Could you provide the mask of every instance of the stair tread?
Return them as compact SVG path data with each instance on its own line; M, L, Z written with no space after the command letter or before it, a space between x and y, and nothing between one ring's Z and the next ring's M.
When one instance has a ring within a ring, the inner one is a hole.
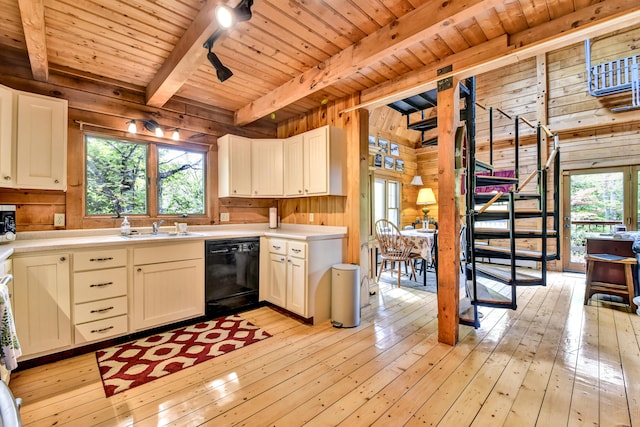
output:
M510 267L506 266L499 266L494 264L480 263L476 263L476 268L478 272L494 277L500 280L504 283L512 283ZM541 278L535 275L524 273L521 271L516 270L516 275L515 279L516 283L524 284L527 283L535 283L540 282Z
M493 171L494 167L490 164L477 159L475 159L475 170L478 171Z
M486 227L475 227L473 231L477 234L495 234L503 236L504 235L508 235L509 231L510 230L502 228ZM515 234L519 236L542 236L542 230L538 229L516 229ZM547 230L547 236L554 236L557 234L556 230Z
M475 247L476 251L485 252L492 252L498 254L510 254L511 252L509 247L489 245L482 244ZM523 249L516 249L516 257L542 258L542 252L538 251ZM547 258L552 259L555 257L555 253L551 252L547 252ZM490 254L486 256L490 258ZM479 255L482 256L482 254Z
M473 285L471 281L467 281L467 291L470 296L472 301L477 304L489 304L498 306L502 306L506 305L511 306L512 302L510 298L502 294L495 290L488 287L482 283L476 282L476 295L473 294Z

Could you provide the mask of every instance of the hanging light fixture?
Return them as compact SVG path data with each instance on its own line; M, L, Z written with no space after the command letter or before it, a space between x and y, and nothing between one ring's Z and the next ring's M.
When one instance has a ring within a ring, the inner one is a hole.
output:
M173 131L172 136L172 140L177 141L181 140L180 139L179 129L177 128Z
M413 177L410 183L410 185L420 186L424 186L421 176L417 175Z
M136 134L137 132L137 128L136 121L134 120L130 120L128 123L128 132L132 134Z

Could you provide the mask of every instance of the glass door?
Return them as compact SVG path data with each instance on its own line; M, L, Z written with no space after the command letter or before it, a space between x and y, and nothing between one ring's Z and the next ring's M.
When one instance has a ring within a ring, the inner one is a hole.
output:
M585 272L585 266L584 257L586 249L586 240L588 236L607 235L613 235L615 226L624 225L630 230L636 230L638 226L638 199L640 192L638 185L638 166L613 168L581 170L565 172L563 183L563 232L562 248L563 270Z

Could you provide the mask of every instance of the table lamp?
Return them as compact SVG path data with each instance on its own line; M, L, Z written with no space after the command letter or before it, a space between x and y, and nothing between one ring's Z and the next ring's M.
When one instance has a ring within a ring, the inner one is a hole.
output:
M424 228L428 228L428 211L429 213L428 205L436 204L435 196L431 188L423 188L419 190L416 204L423 205L422 210L424 217Z

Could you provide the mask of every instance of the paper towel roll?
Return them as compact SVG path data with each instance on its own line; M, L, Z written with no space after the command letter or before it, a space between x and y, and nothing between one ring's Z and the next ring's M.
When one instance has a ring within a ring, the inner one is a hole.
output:
M277 208L273 207L272 206L269 210L269 228L273 229L277 228L278 223L277 214Z

